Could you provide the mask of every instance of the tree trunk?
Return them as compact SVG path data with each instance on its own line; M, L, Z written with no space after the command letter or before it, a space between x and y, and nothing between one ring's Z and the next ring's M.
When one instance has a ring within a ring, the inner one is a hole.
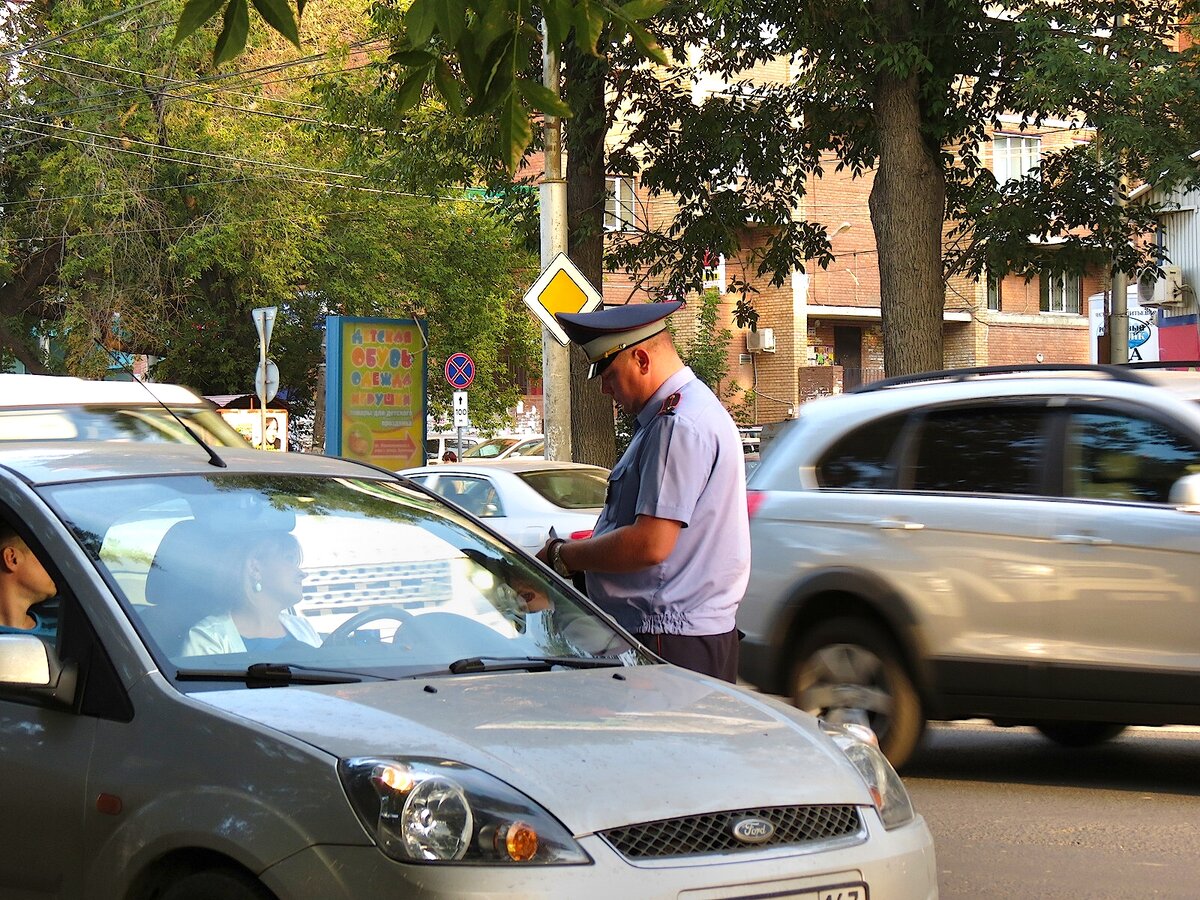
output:
M571 259L598 290L602 291L604 243L603 220L605 201L605 142L607 123L605 102L606 60L594 58L571 44L564 51L566 101L577 114L564 122L564 143L567 155L568 252ZM610 397L601 394L598 380L587 380L588 363L581 349L571 345L571 444L573 461L611 467L615 462L616 453L613 406Z
M26 259L12 279L0 287L0 348L8 349L32 374L49 374L50 370L43 362L40 353L23 335L8 326L13 322L19 323L24 315L41 302L42 288L55 282L62 259L63 245L62 241L56 241Z
M930 148L922 138L917 79L880 75L873 95L880 143L878 172L868 201L878 250L885 371L888 377L943 369L943 336L944 284L942 270L942 233L945 210L945 180L936 148Z

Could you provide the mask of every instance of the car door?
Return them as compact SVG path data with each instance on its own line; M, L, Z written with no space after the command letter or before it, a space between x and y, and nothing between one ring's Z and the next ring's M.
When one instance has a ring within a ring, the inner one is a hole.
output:
M1047 645L1054 697L1070 700L1096 700L1137 704L1198 705L1195 689L1200 672L1200 515L1176 509L1167 502L1171 484L1185 474L1200 472L1200 437L1143 410L1092 405L1073 407L1063 413L1063 501L1057 504L1053 542L1054 631Z
M953 708L955 695L994 698L976 709L987 707L1002 715L1008 699L1039 694L1044 676L1034 652L1049 628L1047 546L1053 507L1046 480L1049 415L1046 404L1035 400L991 400L932 408L916 414L906 434L898 480L899 492L878 502L872 527L894 546L896 576L903 578L902 591L917 607L935 679Z
M0 848L0 898L78 896L81 890L81 861L85 842L84 823L90 756L96 731L96 720L68 709L52 707L26 689L0 687ZM46 567L60 589L59 597L44 602L56 610L52 617L43 609L44 616L56 620L55 636L44 639L61 647L74 608L58 567L31 531L21 535ZM34 516L27 508L18 512L0 507L0 516L11 522L28 522ZM8 650L0 644L0 654Z

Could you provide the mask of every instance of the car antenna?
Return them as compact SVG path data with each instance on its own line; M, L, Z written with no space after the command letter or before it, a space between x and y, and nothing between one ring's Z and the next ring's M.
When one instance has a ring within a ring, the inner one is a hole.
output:
M208 443L203 440L181 417L157 396L143 380L139 378L130 365L122 359L116 352L105 346L93 336L93 341L135 382L142 386L158 405L162 407L208 455L210 465L222 468L227 468L227 464Z

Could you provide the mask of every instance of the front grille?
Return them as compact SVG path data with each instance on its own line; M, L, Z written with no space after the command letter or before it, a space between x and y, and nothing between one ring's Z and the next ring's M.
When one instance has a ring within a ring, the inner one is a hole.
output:
M766 847L810 844L855 835L861 830L862 824L857 808L851 805L796 806L728 811L656 821L607 830L599 833L615 850L628 859L660 858L753 850ZM745 818L764 819L774 825L774 832L768 840L754 844L741 842L733 834L734 825Z

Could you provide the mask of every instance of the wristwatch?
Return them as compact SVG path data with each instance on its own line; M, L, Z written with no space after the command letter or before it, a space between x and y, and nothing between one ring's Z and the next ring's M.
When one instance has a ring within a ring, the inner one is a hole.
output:
M548 552L548 559L551 567L556 573L565 578L570 578L572 574L571 570L566 566L561 557L561 550L566 541L562 539L558 539L551 543Z

